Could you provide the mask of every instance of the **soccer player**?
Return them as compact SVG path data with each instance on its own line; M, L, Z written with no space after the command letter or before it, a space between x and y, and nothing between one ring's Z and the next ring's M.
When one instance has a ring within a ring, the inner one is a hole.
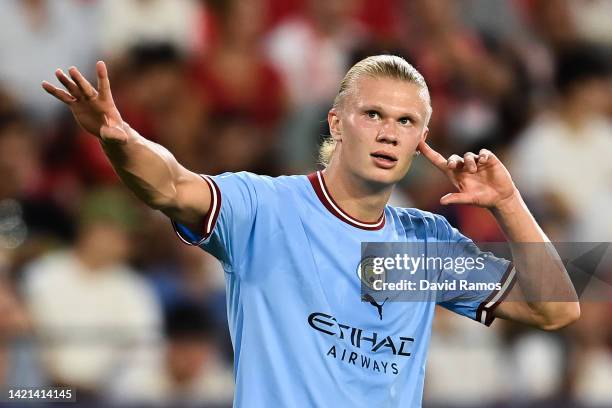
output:
M513 264L496 258L486 262L487 273L495 275L500 287L488 292L468 292L443 306L489 326L495 317L518 321L548 330L558 329L578 319L580 311L573 287L555 252L534 262L517 243L549 241L524 204L506 169L494 154L487 150L444 158L425 143L432 109L426 84L419 72L400 57L383 55L366 58L351 68L341 83L339 92L327 116L332 136L323 146L324 170L312 174L273 178L244 172L212 176L195 174L181 166L165 148L142 137L123 120L113 101L105 63L97 62L97 90L72 66L67 75L57 69L56 74L66 91L44 82L42 88L69 106L80 126L97 137L122 181L148 205L168 215L183 242L201 247L219 259L225 271L230 332L233 343L236 386L234 405L259 407L336 406L417 407L421 405L425 363L435 302L387 302L361 296L359 270L362 242L470 242L441 216L414 209L397 208L386 205L394 185L405 176L415 155L419 152L448 177L459 191L442 196L441 204L469 204L489 208L513 247ZM518 299L532 279L543 277L570 295L569 301L507 301L508 293Z

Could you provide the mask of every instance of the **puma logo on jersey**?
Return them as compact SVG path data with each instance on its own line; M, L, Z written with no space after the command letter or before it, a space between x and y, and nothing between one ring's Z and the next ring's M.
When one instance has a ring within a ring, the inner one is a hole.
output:
M380 320L382 320L382 316L383 308L384 305L388 299L388 297L384 299L384 301L380 304L377 303L373 297L369 294L365 294L364 296L363 294L363 300L368 301L372 306L376 307L377 310L379 315Z

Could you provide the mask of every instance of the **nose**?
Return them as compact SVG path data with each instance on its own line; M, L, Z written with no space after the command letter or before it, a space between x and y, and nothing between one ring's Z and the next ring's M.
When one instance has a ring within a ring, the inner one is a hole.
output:
M398 143L398 137L397 130L393 122L384 122L381 126L378 132L376 140L377 142L393 144L391 145L396 146Z

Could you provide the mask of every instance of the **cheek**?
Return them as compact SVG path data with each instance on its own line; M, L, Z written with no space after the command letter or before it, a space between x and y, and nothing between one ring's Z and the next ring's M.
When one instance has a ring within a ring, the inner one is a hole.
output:
M363 134L371 132L377 128L378 124L364 115L357 113L352 113L346 117L345 122L345 126L349 129L351 133L359 134Z
M407 145L413 150L415 150L419 143L420 142L423 131L420 127L412 127L406 130L405 139L407 141Z
M377 131L377 125L361 117L357 116L352 118L346 124L344 133L349 137L344 142L353 147L351 148L365 148L376 139Z
M419 143L420 139L420 133L416 130L408 130L402 137L405 142L401 146L402 156L408 158L408 162L411 161Z

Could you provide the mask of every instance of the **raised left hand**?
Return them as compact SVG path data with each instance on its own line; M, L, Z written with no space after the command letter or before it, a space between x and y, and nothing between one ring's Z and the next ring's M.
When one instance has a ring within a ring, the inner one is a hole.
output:
M452 184L457 188L458 192L446 194L439 200L442 205L455 204L470 204L488 208L495 208L510 200L518 194L517 190L508 171L498 158L490 150L482 149L476 154L471 152L465 153L463 157L455 154L446 159L422 140L418 148L426 158L448 177Z

